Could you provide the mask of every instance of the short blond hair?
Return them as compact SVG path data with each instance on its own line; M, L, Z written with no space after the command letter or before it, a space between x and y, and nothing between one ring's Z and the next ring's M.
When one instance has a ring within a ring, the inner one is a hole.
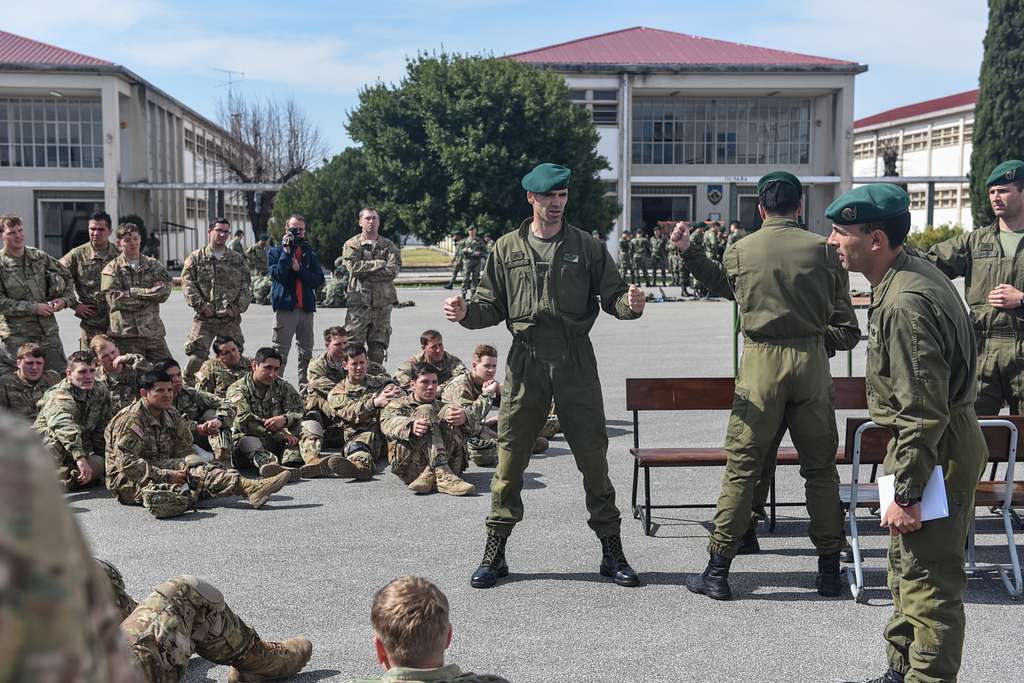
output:
M112 343L116 344L113 339L106 335L102 334L98 334L93 336L89 344L90 349L98 356L107 343Z
M371 623L377 636L383 644L393 664L397 666L411 666L428 661L444 651L451 626L449 618L449 605L446 596L431 582L420 577L404 576L393 580L375 594L371 611Z

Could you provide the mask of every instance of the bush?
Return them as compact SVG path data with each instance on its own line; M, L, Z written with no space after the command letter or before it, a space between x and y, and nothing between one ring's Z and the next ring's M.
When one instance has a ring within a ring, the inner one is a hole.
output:
M907 239L907 243L919 250L924 251L928 250L931 246L957 236L963 235L965 231L961 225L945 224L937 226L927 226L922 230L915 232L911 232Z

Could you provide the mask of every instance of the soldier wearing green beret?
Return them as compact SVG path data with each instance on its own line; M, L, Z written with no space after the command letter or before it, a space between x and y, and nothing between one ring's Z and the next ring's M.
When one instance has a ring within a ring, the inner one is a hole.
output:
M744 349L725 443L728 459L709 544L710 561L704 572L687 580L688 590L722 600L732 598L727 579L730 566L750 522L755 488L772 461L782 433L788 429L800 456L800 471L806 482L806 502L810 517L810 537L818 553L817 590L823 596L837 596L840 591L839 555L843 539L835 455L838 445L829 357L839 350L853 349L861 334L849 294L848 277L824 239L801 228L796 221L802 210L802 184L794 175L780 171L763 176L758 183L759 211L764 222L760 231L727 247L722 264L712 260L705 251L692 244L684 223L678 223L671 239L695 276L713 294L738 301L744 338Z
M909 197L901 188L886 183L861 186L839 197L825 212L834 224L829 243L836 247L844 269L863 273L872 285L866 379L871 420L892 431L884 465L886 473L895 475L896 500L882 513L881 525L889 527L888 582L893 598L893 613L885 629L888 671L872 683L901 683L905 681L956 681L961 658L965 624L963 601L965 585L964 548L974 508L974 493L988 454L975 412L977 357L975 335L959 295L940 271L923 259L909 257L902 246L910 228ZM921 492L936 466L942 466L950 515L921 523Z
M471 580L473 587L487 588L509 573L505 555L506 539L523 516L522 490L523 475L554 398L558 418L583 478L590 524L602 544L601 574L624 586L636 586L640 581L625 557L620 538L620 515L614 500L616 492L608 475L607 452L608 442L600 380L589 333L601 309L622 320L638 319L646 306L642 289L624 283L604 245L562 219L568 198L569 169L548 163L537 166L521 180L534 215L496 241L474 299L468 303L459 295L445 300L445 317L472 330L505 323L515 338L508 355L498 419L498 465L491 484L492 508L487 520L488 535L483 560Z
M1019 414L1024 396L1024 267L1021 246L1024 235L1024 161L1013 160L1000 163L987 178L989 200L996 218L992 224L935 245L923 255L951 279L961 276L965 278L965 298L970 307L979 348L978 376L979 388L975 409L978 415L996 415L1008 403L1011 413Z
M632 234L628 231L623 231L622 235L619 242L619 270L620 274L627 283L633 283L635 280L635 272L633 264L632 249Z

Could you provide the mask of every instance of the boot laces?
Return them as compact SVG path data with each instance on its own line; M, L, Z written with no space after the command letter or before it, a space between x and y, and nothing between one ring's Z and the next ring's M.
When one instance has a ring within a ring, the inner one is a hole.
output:
M492 565L503 555L505 539L495 534L489 534L486 543L484 557L481 564L488 565Z
M620 564L628 564L628 561L625 556L620 535L614 535L605 539L608 555Z

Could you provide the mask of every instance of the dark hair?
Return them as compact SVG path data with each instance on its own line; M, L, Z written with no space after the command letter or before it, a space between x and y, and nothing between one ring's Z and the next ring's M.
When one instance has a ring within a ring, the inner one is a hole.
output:
M214 338L212 345L213 351L215 355L219 355L221 346L230 343L234 343L240 350L242 348L234 338L228 335L221 335Z
M339 326L331 326L325 329L323 333L324 341L329 342L332 337L339 336L343 336L347 338L349 334L347 330L344 326Z
M108 229L112 227L112 220L109 214L103 211L96 211L89 215L89 220L96 221L105 221Z
M261 347L256 353L253 358L253 362L257 364L261 364L270 359L277 359L283 366L283 358L280 352L276 349L272 347Z
M76 363L84 363L90 365L96 365L96 355L90 350L80 350L72 353L68 356L67 364L69 368Z
M774 181L766 184L759 194L759 202L765 212L773 215L788 214L794 212L799 208L803 191L788 183L780 181Z
M911 226L911 216L909 211L898 216L870 223L862 224L861 229L861 233L868 234L876 230L880 230L885 233L891 247L895 248L901 246L905 242Z
M428 363L417 363L412 367L411 374L414 381L422 375L427 374L432 374L436 376L438 373L437 369Z
M380 216L380 212L377 208L370 206L364 206L360 208L360 209L357 215L360 219L364 212L373 212Z
M365 347L361 344L349 344L345 350L345 358L350 359L367 354Z
M166 382L170 383L172 381L170 377L165 371L154 368L154 369L143 374L139 380L139 389L150 390L154 387L155 384L161 382Z
M307 222L304 216L298 213L292 213L286 220L285 224L287 227L287 223L293 219L298 220L305 224Z
M420 340L421 348L425 347L430 341L437 339L442 339L442 335L439 331L432 329L428 329L423 332L420 336Z
M226 218L222 217L214 217L210 222L208 226L208 230L213 229L216 225L220 224L224 224L230 226L230 222Z
M167 373L172 368L176 368L180 371L181 367L179 363L172 358L168 358L153 365L153 372L162 372Z
M120 240L133 232L140 235L142 234L140 228L135 223L122 223L117 227L116 234L117 239Z
M244 235L244 231L240 229L239 229L235 231L234 236L237 237L243 237Z

